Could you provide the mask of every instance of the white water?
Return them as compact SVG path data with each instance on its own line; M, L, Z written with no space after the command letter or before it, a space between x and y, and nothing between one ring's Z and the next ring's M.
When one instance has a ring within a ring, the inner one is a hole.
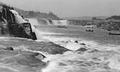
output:
M120 46L115 46L117 47L111 46L101 46L99 45L95 48L97 49L101 52L97 52L89 53L91 51L95 49L91 47L89 47L89 50L85 52L81 53L80 51L80 54L78 50L78 52L73 51L73 52L71 51L63 53L65 54L59 55L48 55L46 59L43 61L50 61L49 65L44 69L41 71L46 72L94 72L98 71L96 72L103 71L105 72L110 71L115 72L120 71L120 55L119 50ZM103 49L98 49L101 48ZM94 59L95 58L97 59Z
M71 50L73 50L73 51L65 52L65 53L61 55L57 54L59 55L48 55L46 59L42 61L48 62L46 61L49 61L50 62L48 66L44 69L43 68L42 72L98 72L102 71L106 72L108 71L115 72L119 72L120 70L120 45L108 44L106 44L102 45L94 41L90 41L82 39L71 38L67 37L61 37L61 38L44 36L43 38L53 42ZM74 51L78 49L80 48L86 48L89 50L87 51L82 53L80 52L81 53ZM88 53L93 50L96 49L100 51L101 52L98 52ZM87 45L80 45L80 43L83 43ZM79 43L75 43L76 39L78 42ZM93 59L93 58L97 58L98 59ZM81 62L82 60L82 64ZM97 64L98 63L100 64ZM89 66L90 65L92 66Z
M36 34L38 39L43 39L54 42L55 43L65 47L66 48L71 49L69 50L74 50L72 51L65 52L64 54L51 55L49 54L45 55L48 57L43 60L43 61L48 62L49 60L49 63L47 67L43 69L42 68L42 72L109 72L107 71L114 72L120 72L120 52L119 54L120 49L120 45L118 45L106 44L102 45L94 41L90 41L79 38L62 37L61 38L59 37L60 38L54 37L44 36L44 34L54 34L56 33L42 32L38 30L39 29L34 28L33 29ZM85 52L75 51L80 48L86 48L89 50ZM34 22L36 21L34 19L33 22L35 25L38 25L38 22ZM94 49L100 50L97 52L92 52L90 51L94 51ZM75 43L74 41L76 40L80 42L79 43ZM80 43L83 43L87 45L80 45ZM32 26L34 27L34 25Z

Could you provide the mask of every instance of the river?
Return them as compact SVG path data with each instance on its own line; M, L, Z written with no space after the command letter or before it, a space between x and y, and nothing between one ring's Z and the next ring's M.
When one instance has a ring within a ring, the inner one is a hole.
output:
M35 30L34 30L36 34L38 39L37 41L39 41L41 39L48 40L65 47L66 48L67 48L73 51L70 51L66 52L63 54L52 55L48 55L43 61L49 61L49 63L47 67L43 69L42 68L42 72L120 72L120 44L120 36L113 35L109 35L107 31L100 29L94 29L94 32L85 32L86 28L81 26L69 26L61 28L57 27L59 26L51 25L44 25L36 24L35 26ZM85 48L88 50L84 52L80 51L76 51L81 48ZM86 44L84 46L79 44L84 44L82 43ZM75 43L75 41L78 41L78 43ZM33 22L34 24L34 21Z

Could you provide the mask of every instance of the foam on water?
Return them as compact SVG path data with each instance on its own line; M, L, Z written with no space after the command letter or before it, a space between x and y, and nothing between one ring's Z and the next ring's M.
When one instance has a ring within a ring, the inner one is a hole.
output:
M109 72L107 71L116 72L120 72L120 60L119 62L120 54L120 45L103 44L101 46L101 44L94 41L89 41L84 39L78 38L62 37L56 38L58 37L43 36L46 34L54 34L56 33L41 32L37 29L34 28L34 32L35 31L38 38L39 39L43 39L54 42L55 43L65 47L66 48L71 50L73 51L68 51L63 54L59 54L53 55L49 54L39 51L35 51L27 49L27 47L23 46L21 46L15 49L19 49L27 51L36 52L40 53L46 56L47 57L43 60L41 61L48 62L49 62L48 66L46 68L42 69L42 72ZM75 51L82 47L88 49L88 50L84 52L80 51ZM37 24L37 22L35 23L33 19L33 23ZM77 39L78 43L75 43L75 42ZM83 43L86 45L81 45L81 43ZM4 41L4 38L3 39Z
M113 45L109 44L105 45L102 45L94 41L89 41L81 39L67 38L63 38L56 40L57 38L55 40L51 40L55 38L49 38L52 39L48 41L51 41L57 44L65 46L68 44L69 46L69 42L70 42L72 46L72 42L73 43L77 40L78 40L78 44L84 43L85 44L85 48L89 49L88 50L84 52L80 51L78 51L74 50L74 46L77 46L73 44L73 49L71 48L72 51L68 51L62 54L58 54L54 55L39 51L30 50L28 49L29 47L22 45L14 48L17 50L20 50L40 53L46 56L46 58L41 61L43 61L48 63L48 66L46 68L42 69L42 72L103 72L101 71L108 72L106 71L113 72L119 72L120 70L120 51L119 53L120 49L120 46L118 45ZM81 47L80 45L80 47L78 46L80 49ZM98 50L95 50L96 49Z
M41 71L44 72L93 72L97 71L99 72L99 69L104 71L105 69L105 72L107 72L107 70L111 70L115 69L119 71L120 69L120 63L118 58L119 55L114 57L114 55L109 57L108 55L109 58L105 60L106 57L104 53L103 56L101 56L97 55L96 58L99 60L95 60L93 59L94 57L92 54L87 53L83 54L79 54L71 52L69 52L62 55L53 55L52 57L52 55L46 58L49 62L49 64L46 68ZM83 70L85 71L82 71Z
M77 38L65 37L55 37L45 36L41 38L43 38L43 39L53 42L62 46L71 50L76 50L82 47L83 47L85 46L79 44L83 43L86 44L85 47L89 48L93 48L101 50L115 50L120 48L120 46L119 45L109 44L101 44L95 41L82 39L81 38ZM75 41L78 41L78 43L75 43Z
M44 37L47 38L51 41L55 43L65 47L66 48L73 50L74 51L70 51L63 53L65 54L59 55L61 54L55 55L48 55L46 59L42 60L46 62L49 61L49 62L48 66L44 69L43 68L42 72L94 72L105 71L105 72L109 71L114 72L116 69L116 72L119 72L120 68L120 64L119 59L120 55L119 51L120 49L120 45L116 45L108 44L102 45L94 41L89 41L81 39L69 38L54 38ZM78 44L83 43L85 44L85 46L84 48L90 49L87 52L83 53L76 52L76 50L82 47L84 47ZM96 49L99 51L94 53L90 53L88 52L93 50ZM75 40L76 42L76 40L80 43L74 43ZM94 60L93 58L95 57L96 59Z
M46 58L41 61L43 61L48 63L48 66L46 68L42 69L42 72L97 72L102 71L106 72L108 71L115 72L113 71L117 72L117 71L119 72L120 68L120 63L119 61L120 53L117 52L112 50L101 51L101 50L95 52L91 52L95 50L93 49L89 49L89 50L85 52L75 51L68 51L63 54L58 54L54 55L45 53L40 51L36 51L27 49L28 47L23 45L18 47L17 47L14 49L20 50L40 53L46 56Z

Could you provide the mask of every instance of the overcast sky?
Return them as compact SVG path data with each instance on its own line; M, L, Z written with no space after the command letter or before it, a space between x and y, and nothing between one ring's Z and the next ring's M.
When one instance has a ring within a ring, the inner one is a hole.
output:
M116 15L120 15L120 0L0 0L1 1L3 2L19 8L27 10L35 10L43 12L47 12L51 11L58 15L58 16L63 17L72 17L87 16L105 16Z

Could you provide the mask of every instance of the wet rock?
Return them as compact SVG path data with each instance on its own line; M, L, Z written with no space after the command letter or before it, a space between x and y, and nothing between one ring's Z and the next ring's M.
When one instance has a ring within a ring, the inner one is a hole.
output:
M32 57L33 56L38 56L39 54L40 53L33 53ZM44 55L41 54L43 57Z
M40 59L41 60L45 58L46 58L43 54L32 52L26 51L22 51L21 54L27 56L36 57Z
M75 42L76 43L78 43L77 39Z
M12 47L6 47L5 50L12 50L13 52L14 48Z
M79 51L84 52L88 50L89 49L83 48L81 48L76 51Z
M66 48L59 45L55 44L52 42L40 42L39 45L39 49L38 47L34 48L30 48L28 49L34 50L46 52L50 54L62 54L67 51L71 51L68 49L66 49Z
M84 43L80 43L80 45L87 45Z
M42 60L47 57L41 54L40 54L37 56L35 57L41 60Z
M38 56L39 54L40 53L36 53L28 51L21 51L21 53L19 54L25 55L34 56Z

